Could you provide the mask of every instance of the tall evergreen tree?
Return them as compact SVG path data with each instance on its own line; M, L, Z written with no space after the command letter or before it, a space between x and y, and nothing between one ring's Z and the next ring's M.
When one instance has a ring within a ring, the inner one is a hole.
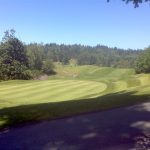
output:
M5 33L1 43L0 50L0 79L5 79L3 80L12 79L26 79L26 71L28 68L28 60L26 55L26 51L24 46L22 42L17 38L15 36L15 31L13 30L7 30Z

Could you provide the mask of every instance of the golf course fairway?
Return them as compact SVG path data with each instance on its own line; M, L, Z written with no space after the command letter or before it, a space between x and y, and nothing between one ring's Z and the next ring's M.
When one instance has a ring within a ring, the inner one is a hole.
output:
M149 101L150 95L150 74L140 74L136 75L133 69L124 69L104 67L92 66L67 66L57 65L56 70L57 74L49 77L49 79L45 80L22 80L0 81L0 129L13 126L14 125L26 123L35 121L39 121L47 119L53 119L95 111L99 111L124 106L130 105L146 101Z

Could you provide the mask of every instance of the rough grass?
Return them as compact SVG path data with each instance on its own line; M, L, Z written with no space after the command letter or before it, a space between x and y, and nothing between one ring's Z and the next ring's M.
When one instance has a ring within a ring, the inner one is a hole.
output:
M88 112L109 109L117 107L129 105L149 100L150 94L150 75L146 74L135 75L134 70L130 69L120 69L104 67L90 66L63 66L59 65L56 69L57 75L50 76L48 80L42 81L38 81L34 80L30 81L20 81L22 80L8 81L0 82L0 128L8 127L16 124L46 119L53 119L73 115Z

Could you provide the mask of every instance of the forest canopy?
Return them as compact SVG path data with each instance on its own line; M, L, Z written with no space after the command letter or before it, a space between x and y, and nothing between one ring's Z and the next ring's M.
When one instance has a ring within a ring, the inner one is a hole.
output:
M25 79L30 79L35 77L39 75L40 74L45 73L49 74L54 73L53 69L54 67L52 62L51 61L44 59L46 60L39 59L42 58L42 53L39 53L39 52L36 46L29 54L29 51L27 51L27 47L16 37L15 36L15 30L11 29L12 30L7 30L4 34L4 36L0 44L0 80Z
M141 52L141 50L134 50L130 49L126 50L117 48L118 47L111 48L107 46L100 45L94 46L88 46L76 44L72 45L58 44L53 43L49 44L43 44L31 43L33 44L26 45L27 52L30 58L31 55L31 60L30 64L40 70L41 64L39 63L43 60L50 60L54 62L60 62L63 64L69 64L69 63L71 59L75 59L76 60L76 64L81 65L95 65L107 67L112 67L129 68L134 67L135 61Z
M128 49L126 50L115 47L113 48L106 46L101 45L93 46L89 46L77 44L72 45L58 44L53 43L47 44L39 44L37 43L25 44L15 36L15 30L11 29L6 31L2 40L0 44L0 80L19 79L28 79L35 78L41 74L45 74L50 75L55 73L54 68L54 62L58 62L64 65L68 64L72 66L73 65L96 65L102 67L107 67L130 68L135 68L137 73L142 73L140 72L149 73L150 71L150 48L146 49L145 51L139 50Z
M28 66L28 59L26 55L26 51L24 46L22 42L14 36L15 32L14 30L9 30L11 31L6 31L2 40L0 47L0 79L4 80L13 79L26 79L28 78L26 72L27 74Z
M137 58L135 69L137 73L150 73L150 47L146 49L140 54L142 55L139 55L138 60Z

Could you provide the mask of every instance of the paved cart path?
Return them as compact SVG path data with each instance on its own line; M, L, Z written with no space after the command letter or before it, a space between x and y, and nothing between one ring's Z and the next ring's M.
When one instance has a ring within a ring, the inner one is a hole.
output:
M140 147L141 145L147 147L148 150L150 149L148 143L150 132L150 101L149 103L145 103L129 107L100 112L87 114L82 115L68 118L50 121L46 121L42 122L15 128L0 133L0 150L129 150L135 150L135 145ZM141 142L143 144L138 144Z

